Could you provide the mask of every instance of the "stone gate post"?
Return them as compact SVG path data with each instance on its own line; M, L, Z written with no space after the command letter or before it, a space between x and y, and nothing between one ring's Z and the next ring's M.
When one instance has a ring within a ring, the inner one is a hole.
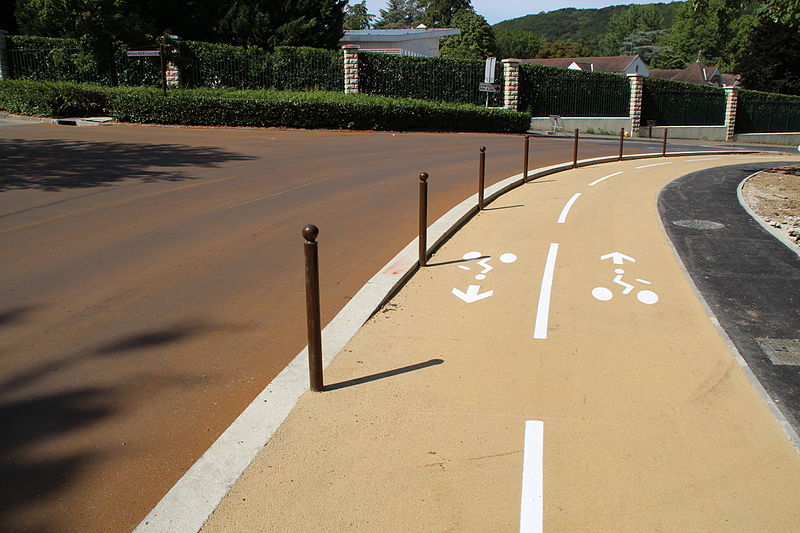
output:
M630 126L630 133L631 137L638 136L642 118L642 107L644 79L643 76L636 74L628 74L630 86L630 95L629 114L631 123Z
M738 103L738 97L739 87L733 86L724 86L726 98L726 103L725 122L726 132L725 141L732 141L735 131L735 126Z
M515 111L519 110L519 104L520 100L519 93L520 63L519 59L503 59L502 61L504 68L504 108Z
M359 79L358 56L359 47L356 45L345 45L342 47L344 55L344 93L359 93Z

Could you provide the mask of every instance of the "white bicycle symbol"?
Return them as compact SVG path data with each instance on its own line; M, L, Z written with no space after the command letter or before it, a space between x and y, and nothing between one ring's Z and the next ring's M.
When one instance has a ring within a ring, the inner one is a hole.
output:
M645 289L637 292L635 297L642 303L649 305L655 304L659 299L658 295L653 291ZM624 269L615 269L616 275L612 282L623 287L622 294L626 295L633 291L635 286L621 280ZM614 294L611 290L605 287L595 287L592 292L593 297L601 301L608 301L612 299ZM651 282L637 278L636 281L650 286Z

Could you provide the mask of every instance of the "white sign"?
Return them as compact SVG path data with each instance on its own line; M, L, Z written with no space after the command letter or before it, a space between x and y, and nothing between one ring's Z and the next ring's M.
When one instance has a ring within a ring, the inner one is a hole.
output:
M611 283L622 287L621 295L625 295L629 294L635 289L635 285L622 280L625 271L621 268L616 268L614 272L616 274ZM658 302L659 296L650 289L641 290L636 293L637 300L644 304L651 305ZM596 287L592 290L592 296L596 299L602 301L608 301L613 298L614 292L609 288L600 286ZM612 259L614 264L623 264L625 260L636 263L635 259L619 252L613 252L600 257L601 260ZM645 279L635 278L635 281L647 285L653 284Z
M495 80L496 57L488 57L485 62L485 70L484 83L489 84L493 84Z
M479 285L469 284L466 291L455 288L452 289L451 293L466 303L472 303L489 297L493 295L493 290L489 290L482 293ZM481 281L486 279L486 274L495 268L488 263L493 257L481 255L481 252L473 251L465 254L461 257L465 261L474 261L479 260L476 264L482 267L482 270L473 277L477 280ZM500 255L499 260L503 263L508 264L517 261L517 256L511 252ZM470 271L470 267L463 265L458 265L459 269Z
M156 57L160 56L160 50L139 50L137 51L128 51L126 55L129 57Z

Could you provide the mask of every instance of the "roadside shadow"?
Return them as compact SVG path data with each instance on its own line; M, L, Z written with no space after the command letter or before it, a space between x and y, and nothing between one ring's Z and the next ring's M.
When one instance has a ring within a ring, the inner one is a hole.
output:
M31 305L26 306L20 306L13 308L0 311L0 326L8 326L21 321L25 320L26 316L32 313L39 306Z
M428 361L407 366L392 370L374 374L358 378L324 386L323 391L331 391L362 384L419 370L444 363L443 359L433 359Z
M0 192L19 189L36 189L50 191L73 188L86 188L106 185L127 179L138 179L146 182L191 180L193 178L182 169L190 167L214 167L226 162L253 160L253 157L226 151L217 148L170 144L150 144L119 142L97 142L54 139L41 140L7 139L0 143L0 159L2 166L0 177Z

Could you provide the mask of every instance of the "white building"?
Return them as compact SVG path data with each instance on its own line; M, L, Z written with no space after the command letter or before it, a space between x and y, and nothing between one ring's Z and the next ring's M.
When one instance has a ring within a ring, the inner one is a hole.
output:
M395 29L345 30L343 38L339 42L339 46L350 45L357 45L361 50L411 56L434 57L439 57L439 44L441 38L460 34L460 30L455 28L439 28L433 29L421 28L413 29Z

